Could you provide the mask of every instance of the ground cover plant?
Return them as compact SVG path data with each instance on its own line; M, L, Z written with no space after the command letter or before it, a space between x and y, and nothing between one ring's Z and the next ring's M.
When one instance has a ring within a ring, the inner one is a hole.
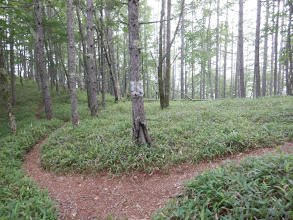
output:
M163 208L154 213L153 218L158 220L163 219L293 219L293 159L292 155L284 155L256 158L250 158L238 165L234 163L224 165L220 168L208 171L198 175L185 184L186 188L183 194L183 196L172 201Z
M202 160L209 160L216 157L264 146L273 146L293 138L293 97L273 97L258 99L243 99L197 102L171 102L171 107L161 111L157 102L145 103L149 129L152 140L152 147L142 146L136 146L131 139L131 103L123 102L109 105L106 110L101 110L99 117L85 119L77 129L68 124L52 135L43 147L41 152L42 164L45 169L63 173L71 172L86 173L95 173L101 171L117 174L135 171L153 171L159 169L167 169L171 166L188 161L196 163Z

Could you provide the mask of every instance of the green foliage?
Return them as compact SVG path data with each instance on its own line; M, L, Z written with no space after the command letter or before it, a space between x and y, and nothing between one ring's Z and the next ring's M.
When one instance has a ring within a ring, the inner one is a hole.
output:
M101 171L106 171L116 174L135 171L153 171L159 169L167 169L173 165L189 161L196 163L202 160L210 160L214 158L259 147L272 146L293 138L293 118L291 113L293 110L292 97L280 97L276 98L227 100L205 102L172 102L169 109L161 110L157 103L145 103L148 126L152 140L152 147L136 146L132 140L132 133L131 104L127 102L115 104L109 104L106 110L101 111L99 117L83 120L80 127L73 128L69 123L49 138L48 142L42 147L42 164L44 168L57 172L95 173ZM82 108L80 113L86 110L88 113L88 108Z
M16 135L9 135L0 139L0 219L57 219L57 214L55 204L50 199L46 191L39 189L34 182L29 179L25 174L22 168L22 162L27 151L34 145L47 135L60 126L62 121L55 119L49 121L45 120L36 121L33 126L29 126L25 129L21 129Z
M193 179L186 183L186 188L182 197L178 199L171 201L163 208L154 213L154 219L292 219L293 215L293 166L292 168L293 159L292 155L282 155L278 156L272 156L260 158L250 158L239 165L233 163L225 165L218 169L199 174Z

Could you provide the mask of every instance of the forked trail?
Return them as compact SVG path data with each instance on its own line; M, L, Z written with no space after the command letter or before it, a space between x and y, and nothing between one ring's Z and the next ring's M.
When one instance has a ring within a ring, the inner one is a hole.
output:
M276 154L275 148L254 149L248 152L216 159L211 162L203 162L195 165L187 163L183 165L173 168L168 174L160 172L153 174L140 173L135 175L112 178L104 174L98 174L95 176L72 175L68 176L52 174L40 168L39 163L39 151L40 147L47 139L43 139L40 143L35 146L27 155L25 161L24 168L27 174L42 188L47 188L52 200L58 203L60 214L59 219L94 219L98 218L103 219L109 216L122 218L127 217L130 219L151 219L152 213L160 207L163 207L166 201L181 191L183 187L182 182L186 181L191 178L197 173L220 166L224 162L228 160L235 161L239 161L244 159L249 156L259 156L267 154ZM281 150L289 153L293 152L293 143L287 143Z

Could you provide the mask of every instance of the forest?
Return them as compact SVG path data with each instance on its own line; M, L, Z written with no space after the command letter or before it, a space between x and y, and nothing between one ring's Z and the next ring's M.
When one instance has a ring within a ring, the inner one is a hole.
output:
M0 219L293 219L293 45L292 20L293 0L65 0L0 0Z

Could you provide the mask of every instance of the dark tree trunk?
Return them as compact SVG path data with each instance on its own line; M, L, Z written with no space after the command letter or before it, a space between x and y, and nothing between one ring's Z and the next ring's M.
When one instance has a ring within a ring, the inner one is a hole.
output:
M74 30L74 16L72 0L67 0L67 19L68 39L68 73L70 90L71 110L72 121L72 125L74 126L78 126L79 124L78 104L77 100L76 85L76 81L75 76L76 78L75 53Z
M131 80L132 102L132 107L133 129L132 127L133 133L133 139L139 144L146 144L150 145L151 141L147 128L146 120L145 115L145 110L143 101L142 86L142 82L140 78L140 54L138 42L139 42L139 31L138 14L139 0L128 0L128 9L129 31L129 43L130 65Z
M36 0L35 2L36 20L38 39L38 57L40 76L41 80L42 88L43 99L45 104L45 110L47 119L50 119L54 117L54 112L53 112L51 96L48 84L48 79L45 60L44 44L43 23L42 17L41 1L40 0Z

